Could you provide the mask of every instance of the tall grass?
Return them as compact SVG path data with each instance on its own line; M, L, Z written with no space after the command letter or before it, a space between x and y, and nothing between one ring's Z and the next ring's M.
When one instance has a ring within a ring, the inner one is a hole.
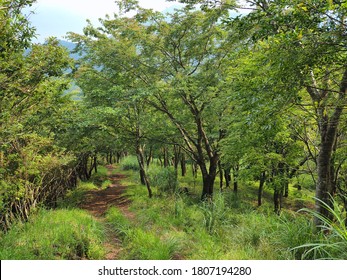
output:
M58 201L58 207L61 208L66 208L70 209L72 208L76 208L84 201L86 192L90 191L91 190L95 190L99 188L93 183L91 182L79 182L79 183L76 189L70 190L67 192L66 196Z
M178 186L177 175L177 171L172 167L166 167L166 168L158 166L153 165L148 169L148 174L151 185L158 187L159 192L162 193L174 193L176 190Z
M305 249L305 253L303 254L302 258L307 259L347 259L347 233L345 211L339 204L335 199L331 198L332 202L332 206L329 205L321 200L317 199L323 206L331 215L331 219L326 217L315 211L308 209L303 209L314 217L321 221L320 230L320 237L317 242L304 244L295 248L296 250L300 250Z
M109 212L107 219L121 237L124 250L122 251L124 259L259 259L301 259L307 250L298 247L303 244L314 242L318 237L312 233L312 224L308 216L284 210L281 216L273 215L272 203L264 203L262 207L255 209L252 197L246 190L240 190L239 195L227 190L221 193L216 191L212 202L199 202L199 189L195 192L193 185L187 184L191 178L184 178L184 185L189 187L189 195L168 191L162 196L163 190L158 192L150 199L146 194L145 188L137 183L137 174L133 173L127 180L127 195L131 201L130 209L136 217L130 220L121 212L115 209ZM154 166L152 170L152 181L165 181L165 173L161 172L163 168ZM159 172L164 176L159 180L155 178ZM183 180L179 177L181 185Z
M111 208L107 214L107 219L114 229L122 239L124 248L123 253L123 259L130 259L153 260L166 260L174 258L178 244L177 239L170 235L166 237L160 237L156 234L150 231L148 231L138 226L132 226L128 219L121 213L119 209Z
M124 158L121 161L120 165L122 170L126 171L128 170L139 171L139 166L138 161L136 157L137 156L128 156Z
M2 236L0 247L0 259L31 260L48 260L67 259L71 260L78 259L102 259L105 253L102 244L104 232L103 226L84 211L75 209L71 210L62 209L60 210L50 211L42 210L31 218L28 223L20 224L16 224L6 235Z

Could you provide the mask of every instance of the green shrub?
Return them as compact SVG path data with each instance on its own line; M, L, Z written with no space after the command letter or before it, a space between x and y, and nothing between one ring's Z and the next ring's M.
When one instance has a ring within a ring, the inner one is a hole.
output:
M120 164L122 170L128 170L139 171L139 166L137 158L134 156L128 156L124 158L123 158Z
M172 167L167 167L165 168L156 166L152 166L148 171L149 180L152 185L158 187L159 191L166 193L174 193L178 187L177 174L176 170Z
M316 238L312 231L313 226L311 221L305 217L298 214L292 215L287 214L281 216L279 223L277 227L277 230L270 235L272 242L278 253L283 258L288 259L302 259L303 255L306 253L306 249L304 247L300 247L300 245L312 242Z

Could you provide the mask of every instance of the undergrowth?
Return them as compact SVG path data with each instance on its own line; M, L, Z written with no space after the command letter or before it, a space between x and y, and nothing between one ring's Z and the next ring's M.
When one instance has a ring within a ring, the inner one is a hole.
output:
M87 259L102 259L105 253L102 245L104 229L102 225L94 220L91 216L84 211L75 209L71 210L63 209L51 211L41 210L26 223L18 223L6 234L2 236L0 247L0 259L13 260L64 260Z
M122 183L128 185L127 194L131 201L130 209L136 218L130 221L119 211L113 209L107 214L107 219L119 233L126 249L123 253L123 259L264 259L301 259L306 254L308 249L299 247L303 244L316 242L319 236L313 234L311 219L306 215L284 210L280 216L274 215L271 200L268 204L264 201L262 207L256 208L245 191L236 194L231 190L226 190L222 193L216 188L213 202L199 202L199 187L195 189L193 176L179 177L179 184L189 188L189 194L167 191L159 186L153 185L154 197L148 198L145 187L139 185L137 173L126 173L130 176ZM151 170L156 170L156 174L160 173L160 167L157 166ZM165 182L165 178L160 180Z

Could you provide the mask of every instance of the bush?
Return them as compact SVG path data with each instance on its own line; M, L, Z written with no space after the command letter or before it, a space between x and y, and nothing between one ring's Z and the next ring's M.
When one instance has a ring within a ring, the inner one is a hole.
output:
M165 168L161 167L153 166L149 169L148 174L151 185L158 187L159 191L169 193L174 193L176 190L178 186L177 174L176 170L172 167L167 167Z
M120 164L123 171L124 170L129 170L138 171L140 170L138 162L136 157L134 156L128 156L123 159L122 160Z

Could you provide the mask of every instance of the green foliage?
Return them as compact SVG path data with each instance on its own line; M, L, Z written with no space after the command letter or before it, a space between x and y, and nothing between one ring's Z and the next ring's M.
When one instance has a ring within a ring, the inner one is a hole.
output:
M219 193L214 196L214 197L212 202L203 202L201 208L204 218L204 225L206 229L210 234L218 232L218 229L219 225L226 221L226 210L227 212L225 201L223 194Z
M34 260L89 259L102 259L104 255L104 250L102 246L103 234L103 227L88 214L80 210L65 210L47 211L41 210L37 215L33 215L26 224L17 223L7 234L2 236L0 248L0 259Z
M177 175L177 171L172 167L166 167L166 168L153 165L149 167L148 173L149 179L152 186L158 187L159 192L166 193L174 193L176 190L178 186Z
M163 239L163 240L154 233L145 231L141 229L134 229L127 232L127 235L124 241L128 244L127 248L128 252L126 257L130 259L151 260L168 260L173 259L175 253L177 249L177 240L171 237Z
M310 214L321 221L321 232L320 239L315 242L310 243L306 242L305 244L296 247L295 250L306 250L302 256L303 259L347 259L347 238L346 215L345 209L341 208L337 200L331 198L332 202L332 206L320 200L319 202L322 203L324 208L328 210L332 217L331 219L328 218L316 211L314 211L307 209L303 209Z
M287 215L281 215L281 223L277 231L272 234L271 238L271 242L279 249L275 249L285 258L292 259L302 259L307 253L306 248L300 247L303 244L309 243L319 238L315 235L314 235L312 231L313 226L312 221L303 216L295 215ZM310 258L315 259L312 253Z
M313 242L319 238L312 233L312 224L308 217L295 213L290 214L284 213L280 216L274 215L271 207L266 204L256 210L248 205L247 201L252 196L234 195L232 191L215 194L213 201L196 203L194 196L175 194L148 198L142 186L130 185L127 191L127 195L132 201L130 208L135 217L130 221L119 211L113 210L114 217L109 220L122 237L123 243L126 249L123 253L125 258L148 258L152 256L157 258L166 257L171 258L177 256L183 259L301 259L306 250L293 250L293 248L308 242ZM145 242L152 244L159 240L163 243L159 246L152 245L155 250L149 250L150 253L146 254L140 250L133 249L132 241L139 245ZM156 252L158 248L167 252L171 246L175 248L170 256L166 253L159 257ZM170 240L176 240L173 246Z
M131 226L131 224L129 221L118 208L114 207L112 207L107 211L106 216L106 218L109 224L112 225L113 230L116 232L119 237L124 238L127 234L127 233Z
M1 230L8 230L15 219L26 220L33 208L42 203L51 206L56 203L56 199L64 194L66 190L74 186L73 156L57 145L55 141L55 124L64 117L61 108L68 104L68 98L64 97L64 91L68 88L69 80L63 73L71 64L67 51L61 47L56 39L50 38L43 44L31 44L30 41L34 34L34 28L30 27L29 18L21 13L23 9L31 6L34 1L26 0L6 0L1 2L0 13L0 175L0 224Z
M91 190L95 190L99 188L94 184L90 182L79 182L78 186L74 189L73 190L69 190L63 198L59 199L58 203L58 207L70 209L71 208L77 208L85 199L86 192L90 191Z
M134 156L128 156L124 158L123 158L120 164L123 171L124 170L130 170L139 171L139 165L136 157Z
M123 240L124 252L124 258L127 259L154 260L165 260L172 259L174 255L177 250L177 241L174 237L170 236L166 238L162 239L157 235L144 229L133 227L131 224L117 208L111 208L107 214L107 219L114 229Z

